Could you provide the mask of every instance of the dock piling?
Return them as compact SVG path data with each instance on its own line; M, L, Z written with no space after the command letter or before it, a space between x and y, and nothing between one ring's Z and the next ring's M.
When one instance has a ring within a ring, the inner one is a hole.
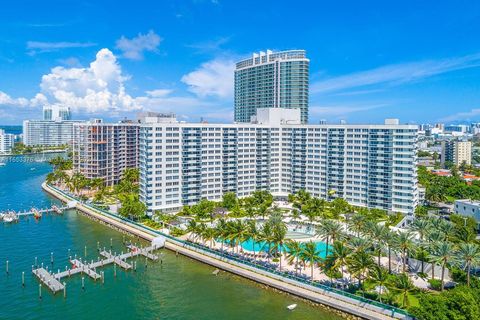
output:
M25 287L25 272L22 271L22 287Z
M6 264L6 274L9 275L9 262L7 259Z
M64 287L63 290L63 296L65 300L66 298L66 285L67 287L66 282L63 282Z
M40 282L39 287L39 299L42 299L42 286Z
M82 278L81 282L82 290L85 290L85 274L96 281L101 280L103 285L105 282L105 271L100 271L97 274L97 268L105 266L109 264L113 264L114 270L114 277L117 278L117 265L126 270L132 269L136 272L137 270L138 256L145 256L145 268L147 268L149 258L153 261L158 260L158 256L152 253L155 247L137 248L129 244L127 252L120 255L113 255L106 251L101 251L100 254L101 257L96 260L93 259L89 262L85 257L73 260L71 259L72 268L65 267L65 271L60 272L60 267L55 274L51 265L50 271L47 265L44 269L42 264L42 268L35 268L32 264L32 273L40 280L41 284L46 285L54 294L60 291L64 291L64 296L66 296L65 282L61 282L62 278L80 273ZM129 258L133 258L131 265L125 261ZM22 285L24 285L24 273L22 273Z

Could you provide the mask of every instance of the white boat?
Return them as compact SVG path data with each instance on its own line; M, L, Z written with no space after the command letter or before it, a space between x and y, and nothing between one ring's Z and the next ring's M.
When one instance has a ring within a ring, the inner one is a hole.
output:
M216 274L217 276L220 270L218 269L215 270L211 273L216 276Z
M18 215L14 212L9 212L3 216L3 220L8 223L10 223L18 221Z
M292 304L286 307L288 308L286 309L293 310L297 307L297 304Z

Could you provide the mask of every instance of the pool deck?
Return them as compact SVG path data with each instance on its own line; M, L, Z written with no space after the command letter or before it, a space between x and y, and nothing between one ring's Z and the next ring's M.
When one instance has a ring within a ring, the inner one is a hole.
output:
M392 316L391 311L332 292L318 288L255 268L214 254L200 249L186 248L182 242L167 238L165 246L168 249L199 261L257 282L317 303L325 305L333 308L362 318L378 320L395 319L412 319L408 316L397 313ZM107 215L100 213L93 209L77 201L76 209L79 210L97 220L99 220L116 228L130 233L146 240L151 241L159 235L152 232ZM67 203L72 200L43 182L42 188L47 192L56 198Z

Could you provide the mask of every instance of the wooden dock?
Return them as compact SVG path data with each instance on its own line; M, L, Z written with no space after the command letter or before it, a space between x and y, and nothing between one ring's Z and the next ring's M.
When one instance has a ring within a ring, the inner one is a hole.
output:
M43 283L54 293L55 293L64 289L64 285L58 280L54 274L50 274L46 269L42 268L37 268L39 269L32 270L33 274L36 275L39 280Z
M80 261L76 259L74 259L70 261L75 268L71 269L77 272L74 273L84 273L86 274L93 279L96 280L101 278L100 274L96 273L96 268L98 263L100 262L97 262L93 264L85 264ZM60 276L66 273L67 273L68 276L68 270L63 272L59 274L57 275Z
M156 246L151 246L143 248L139 248L132 245L127 246L130 250L129 252L118 255L114 255L110 252L104 250L99 253L105 259L99 259L90 263L76 259L71 259L70 262L72 266L71 268L61 272L55 273L49 273L46 269L42 268L33 269L32 273L55 294L55 293L64 289L64 285L59 281L63 278L72 276L79 273L86 274L95 281L100 279L103 277L95 270L113 263L119 266L125 270L129 270L133 268L131 264L127 263L126 259L135 257L140 255L154 261L158 261L158 256L152 253L154 251L158 249Z
M112 260L112 262L118 265L123 268L123 269L128 270L132 268L132 266L123 260L122 260L121 256L115 256L109 252L105 251L101 251L99 254L108 259L104 260L104 264L107 260L110 264L111 262L108 261Z
M144 256L153 261L157 261L158 260L158 256L151 253L149 252L153 251L148 248L140 248L133 245L128 245L127 248L128 248L132 251L130 252L137 252L141 255ZM149 250L146 250L147 249Z
M67 205L62 207L59 207L54 205L49 208L38 209L36 208L32 208L29 210L21 212L17 212L9 210L2 212L0 212L0 217L3 216L13 213L17 218L31 216L46 214L53 213L57 214L61 214L66 210L70 209L73 207L71 205Z

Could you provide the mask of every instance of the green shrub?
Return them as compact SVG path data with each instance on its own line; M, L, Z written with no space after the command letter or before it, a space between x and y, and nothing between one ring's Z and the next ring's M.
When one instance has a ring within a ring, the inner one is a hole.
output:
M437 279L429 279L428 281L430 285L430 286L433 290L437 290L437 291L441 290L441 280Z
M175 237L179 237L186 234L186 231L177 227L175 227L170 230L170 234Z

